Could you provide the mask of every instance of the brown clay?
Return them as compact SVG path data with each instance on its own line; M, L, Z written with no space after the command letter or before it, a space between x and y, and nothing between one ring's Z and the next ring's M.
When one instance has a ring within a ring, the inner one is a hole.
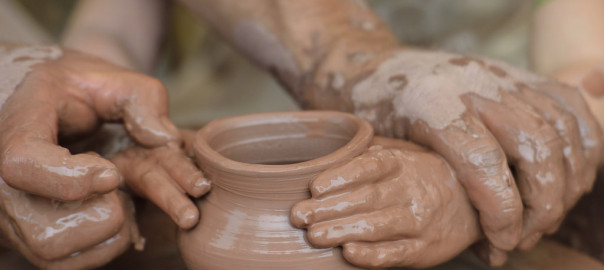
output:
M320 249L312 248L305 239L304 230L293 228L289 221L290 208L298 201L309 198L308 184L313 177L331 167L346 162L365 151L372 138L372 129L368 123L351 115L335 112L293 112L289 113L271 113L242 116L215 121L202 128L197 134L194 147L197 162L213 184L212 192L205 198L197 201L203 218L193 230L180 232L179 241L180 250L189 269L356 269L346 262L337 248Z

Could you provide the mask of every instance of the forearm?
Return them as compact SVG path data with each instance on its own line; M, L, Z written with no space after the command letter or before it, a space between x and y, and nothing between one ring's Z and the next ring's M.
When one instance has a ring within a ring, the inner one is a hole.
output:
M246 1L228 0L224 1L210 0L182 0L211 25L228 41L237 49L262 67L272 72L303 106L310 108L335 109L352 111L349 92L350 85L367 73L371 66L382 52L398 46L394 37L373 12L360 1L330 0L290 1L274 0L256 0Z
M604 1L600 0L550 0L537 8L533 24L533 31L531 48L533 67L536 72L555 77L564 75L558 74L569 68L589 70L600 64L604 63Z
M159 45L159 41L163 31L164 14L166 4L164 0L81 0L77 5L62 39L63 44L71 48L95 55L117 64L140 71L149 72L153 66Z

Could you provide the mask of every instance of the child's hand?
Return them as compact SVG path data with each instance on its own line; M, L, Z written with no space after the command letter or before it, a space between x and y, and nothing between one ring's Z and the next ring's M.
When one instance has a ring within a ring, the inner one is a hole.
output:
M420 147L404 141L384 138L375 138L374 145L367 152L344 165L325 171L311 182L312 199L298 203L292 208L291 221L295 226L308 229L307 239L315 247L334 247L342 244L345 258L350 262L363 267L381 267L396 266L427 267L444 262L458 254L480 238L481 234L476 214L461 185L456 179L453 171L441 157Z
M174 149L170 147L162 147L150 149L138 146L127 149L110 160L117 166L120 173L124 178L125 184L136 193L150 200L169 215L180 228L187 229L197 224L199 217L199 211L187 195L197 198L208 192L211 186L209 181L186 155L181 149Z

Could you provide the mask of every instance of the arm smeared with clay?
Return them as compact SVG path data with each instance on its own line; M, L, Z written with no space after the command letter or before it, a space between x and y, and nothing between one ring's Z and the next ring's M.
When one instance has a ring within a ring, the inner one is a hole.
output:
M301 1L256 0L243 3L239 1L183 0L217 29L220 34L259 65L274 73L305 109L334 109L352 112L370 121L380 135L411 139L439 153L451 164L474 207L478 210L481 226L490 243L488 259L493 265L502 264L506 257L502 250L529 249L545 234L556 230L565 212L592 183L602 147L601 132L590 113L583 109L583 101L571 88L496 61L439 52L433 52L399 46L393 36L362 1L331 0Z

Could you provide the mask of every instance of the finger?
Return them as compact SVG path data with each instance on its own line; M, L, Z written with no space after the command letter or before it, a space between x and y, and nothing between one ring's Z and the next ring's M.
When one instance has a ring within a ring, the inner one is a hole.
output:
M183 190L190 195L197 198L208 192L211 187L210 181L204 177L201 171L194 165L190 159L185 156L183 152L175 149L165 147L157 150L160 157L161 166L167 171L171 178L175 180Z
M293 225L299 228L303 228L309 225L324 221L337 219L348 216L360 213L365 213L373 210L383 208L380 204L384 202L379 200L377 194L378 192L376 187L372 185L361 186L348 192L346 191L317 199L311 199L300 202L294 205L290 213L290 220Z
M507 260L507 253L493 246L492 244L485 240L482 240L472 246L472 249L477 256L479 258L490 266L493 267L500 267L504 265Z
M189 198L173 183L168 174L158 169L141 175L139 179L132 179L129 185L137 192L150 200L170 216L175 223L181 228L188 229L194 226L197 222L199 218L199 211Z
M523 86L518 94L523 96L522 100L534 108L537 113L547 120L550 125L555 128L563 143L563 151L566 176L565 174L566 184L564 199L565 211L569 210L576 202L588 187L586 187L586 179L584 179L584 174L585 166L587 162L585 157L578 125L575 117L563 108L554 100L548 96Z
M455 170L458 178L464 187L474 207L478 210L481 225L488 239L497 247L504 250L510 250L514 248L519 240L522 228L522 203L512 175L509 170L505 155L498 143L491 134L477 118L466 112L459 121L464 124L450 126L444 129L433 129L421 121L417 121L411 129L410 137L415 141L421 144L426 145L442 155Z
M181 129L181 134L183 139L184 145L184 150L188 157L193 158L195 157L194 151L193 144L194 146L195 136L197 131L188 129Z
M382 178L397 171L400 167L399 160L392 151L386 149L382 149L378 146L374 146L372 151L365 153L342 166L327 170L317 176L310 184L310 189L313 197L317 197L329 193L352 187L364 183L369 183L377 181Z
M95 113L88 104L85 103L78 100L64 99L58 101L57 109L58 121L58 129L60 134L64 136L83 134L91 131L98 127L100 123L98 118Z
M346 242L357 241L369 241L373 242L417 236L422 230L424 224L430 222L419 220L416 218L408 207L393 206L382 210L364 214L360 214L348 217L314 224L309 227L307 236L310 243L316 248L334 247Z
M591 189L595 180L596 171L604 153L604 145L602 139L602 131L597 121L590 111L589 107L576 89L571 87L556 83L546 83L537 85L533 88L538 89L543 89L542 93L550 96L563 106L569 112L576 116L577 122L581 136L584 153L587 162L585 167L583 180L587 191Z
M532 249L539 241L543 235L543 232L540 232L540 231L535 233L529 234L525 237L522 240L519 244L517 248L518 250L523 251L528 251Z
M44 269L52 270L71 269L93 269L106 264L129 249L130 245L130 232L128 224L124 224L119 232L112 237L107 239L99 244L90 248L57 260L47 261L37 265Z
M112 159L118 167L126 180L127 185L140 195L150 200L171 217L174 222L181 228L186 229L193 227L197 222L199 218L199 212L197 208L188 197L184 194L184 190L180 188L163 168L154 162L142 158L143 154L139 151L129 151L129 153L116 156Z
M86 154L70 155L68 150L41 140L33 140L25 141L21 140L8 146L2 155L1 175L9 185L17 189L41 196L64 201L73 201L82 200L89 197L93 194L102 194L115 189L118 185L118 174L116 168L108 161L94 155Z
M16 234L36 256L49 260L56 259L97 244L117 233L124 222L124 213L119 199L115 191L80 202L63 203L32 195L23 192L9 187L4 183L0 181L0 204L4 206L5 211Z
M125 71L121 76L114 77L100 76L93 74L88 75L82 84L92 99L92 104L98 115L107 120L123 119L126 129L140 144L150 147L165 145L171 142L180 143L181 139L180 132L168 118L168 98L166 89L160 81L134 72Z
M57 120L53 105L42 101L37 97L32 97L26 101L19 98L13 99L7 106L2 108L3 118L0 118L0 126L4 127L0 135L0 176L10 185L23 191L50 198L67 201L81 200L95 194L106 193L116 188L118 184L118 173L115 167L111 162L96 156L84 154L71 155L68 150L56 145L57 127ZM14 105L22 100L21 106Z
M501 103L475 97L471 99L477 109L482 120L499 142L509 159L516 167L519 190L525 207L522 239L534 238L534 235L542 233L562 219L564 211L563 197L566 185L563 154L562 152L563 142L555 129L551 126L528 105L509 94L503 94Z
M126 191L118 190L118 194L122 203L123 208L125 213L126 219L125 223L129 226L130 241L133 245L136 251L142 251L144 248L146 240L143 236L141 236L139 228L136 222L135 212L136 212L135 206L130 196Z
M424 256L426 249L426 243L420 240L410 239L391 241L373 243L351 242L343 245L343 255L346 260L355 265L367 268L381 268L395 266L420 267L429 267L440 262L430 262L429 256Z

